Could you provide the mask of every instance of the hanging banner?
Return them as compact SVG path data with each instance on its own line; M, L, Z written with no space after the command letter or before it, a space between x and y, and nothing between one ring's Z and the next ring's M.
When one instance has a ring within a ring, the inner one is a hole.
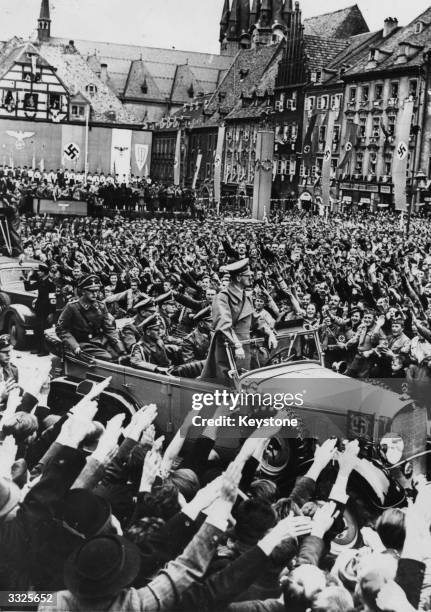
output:
M75 142L71 142L66 144L63 150L63 162L65 166L69 162L76 164L80 158L80 147Z
M393 162L392 174L394 186L394 193L395 209L402 211L407 210L407 195L406 191L407 181L407 172L409 148L409 142L413 112L414 100L405 100L397 126L395 142L395 148Z
M306 168L310 168L312 165L312 159L313 155L312 146L312 140L315 129L318 116L317 112L313 112L308 126L303 145L303 164Z
M358 131L359 125L350 121L347 125L347 127L344 148L344 154L338 166L338 170L344 170L348 163L349 164L353 154L354 147L356 146L358 137Z
M225 126L220 126L218 129L218 133L216 151L214 162L214 195L216 204L219 205L221 197L221 190L222 168L222 159L225 136Z
M139 171L141 173L147 161L149 149L149 145L143 144L135 144L135 161Z
M192 189L195 189L202 161L202 154L200 151L197 156L196 164L195 169L194 176L192 184Z
M111 153L111 173L117 174L120 181L128 182L130 176L131 158L131 150L132 130L125 130L114 128L112 130Z
M331 173L332 151L335 121L338 114L337 110L329 110L328 115L326 138L322 168L322 197L324 206L329 207L330 203L330 185Z
M177 132L174 163L174 185L180 185L181 175L181 128Z

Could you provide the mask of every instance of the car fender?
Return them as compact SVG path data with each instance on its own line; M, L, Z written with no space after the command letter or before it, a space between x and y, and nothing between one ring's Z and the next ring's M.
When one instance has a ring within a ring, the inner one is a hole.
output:
M33 328L36 320L36 316L33 310L29 307L25 305L21 304L11 304L6 310L2 312L2 319L3 323L8 320L11 315L17 316L16 317L23 327L28 328Z

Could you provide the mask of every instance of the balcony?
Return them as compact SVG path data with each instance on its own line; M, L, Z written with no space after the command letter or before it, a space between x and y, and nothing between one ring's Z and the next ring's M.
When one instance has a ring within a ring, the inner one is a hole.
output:
M366 111L368 111L370 108L370 101L368 100L361 100L359 104L359 110Z
M368 148L371 149L378 149L379 147L380 141L380 137L376 135L370 137L368 143Z

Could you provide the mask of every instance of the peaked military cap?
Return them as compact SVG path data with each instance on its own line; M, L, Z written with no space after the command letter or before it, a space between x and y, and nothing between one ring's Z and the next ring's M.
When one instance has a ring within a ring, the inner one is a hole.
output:
M96 275L90 275L83 278L83 280L78 284L79 289L84 290L99 290L101 287L101 282L98 276Z
M249 261L248 257L238 261L224 266L220 270L224 273L228 273L234 275L242 273L249 270Z
M146 297L140 301L136 304L135 303L134 308L135 310L140 309L155 309L156 305L154 299L151 297Z
M212 310L211 306L207 306L193 316L193 320L194 322L198 322L204 320L211 320L212 318Z

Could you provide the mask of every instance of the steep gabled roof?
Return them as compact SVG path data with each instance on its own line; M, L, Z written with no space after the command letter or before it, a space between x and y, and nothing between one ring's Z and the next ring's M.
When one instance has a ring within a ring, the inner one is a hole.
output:
M213 92L220 81L220 72L228 69L232 61L232 57L223 56L212 54L172 49L167 49L103 42L80 40L74 40L75 47L85 57L95 54L99 57L101 63L106 63L108 67L108 73L113 84L114 90L117 95L124 94L132 62L142 60L164 99L172 92L177 67L188 63L195 76L203 85L206 93ZM68 40L59 38L50 38L51 45L62 45L67 44Z
M191 99L195 96L205 94L205 90L203 85L196 77L196 76L188 64L182 66L178 66L174 81L171 98L172 102L179 103L183 103Z
M395 70L404 67L415 67L420 66L423 62L423 53L431 50L431 6L420 15L410 22L407 26L394 30L392 34L386 37L381 39L381 44L374 45L382 51L381 58L377 61L377 65L371 69L374 71L378 70ZM370 69L368 66L368 53L364 53L362 57L357 61L353 67L346 72L346 76L365 72ZM400 52L400 45L406 43L411 45L413 50L412 55L407 60L400 64L397 60ZM416 27L419 22L423 25L421 33L416 33Z
M317 36L339 38L348 38L357 34L368 32L369 28L357 4L343 9L309 18L304 20L305 34Z
M127 98L146 100L151 99L160 99L162 94L148 68L142 60L132 61L124 92L124 96ZM142 90L144 85L146 88L146 92Z
M305 45L305 50L307 58L307 67L311 70L320 70L329 65L332 60L341 52L345 50L349 45L349 41L319 36L309 35L304 35Z

